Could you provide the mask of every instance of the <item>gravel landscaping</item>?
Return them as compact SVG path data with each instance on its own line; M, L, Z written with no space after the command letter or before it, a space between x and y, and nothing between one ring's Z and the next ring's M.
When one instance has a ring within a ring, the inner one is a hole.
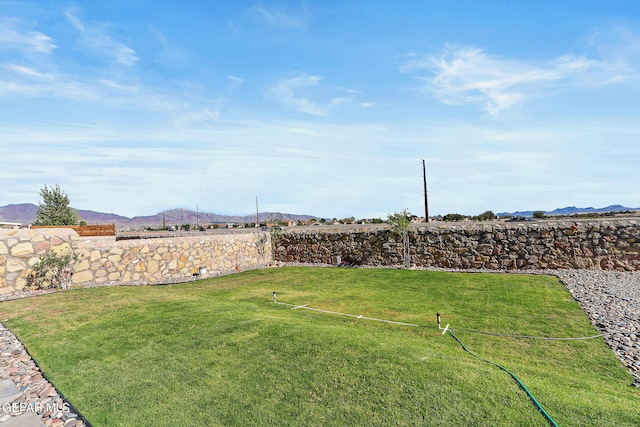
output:
M0 425L12 418L31 412L36 414L46 427L82 427L87 425L79 414L75 413L75 408L67 401L59 393L47 380L17 337L0 323L0 380L9 380L13 382L18 390L19 396L3 401L0 410Z
M556 271L547 271L546 274L555 274L562 281L590 318L593 325L600 331L607 334L604 338L616 355L630 371L634 378L636 387L640 387L640 272L631 272L588 270L560 270Z

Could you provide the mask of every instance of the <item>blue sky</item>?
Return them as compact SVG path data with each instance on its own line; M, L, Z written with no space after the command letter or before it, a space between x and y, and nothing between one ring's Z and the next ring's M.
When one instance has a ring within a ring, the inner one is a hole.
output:
M258 196L261 210L335 217L382 217L406 209L423 215L422 158L426 161L430 214L479 214L485 211L546 210L572 205L601 207L616 204L640 208L640 3L634 0L580 1L265 1L93 1L89 2L0 0L0 204L39 202L42 185L58 184L68 193L74 207L131 216L153 214L166 209L185 208L222 214L251 214Z

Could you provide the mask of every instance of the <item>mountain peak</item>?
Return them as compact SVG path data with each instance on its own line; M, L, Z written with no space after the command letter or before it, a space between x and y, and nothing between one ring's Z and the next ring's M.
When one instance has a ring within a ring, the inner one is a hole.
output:
M631 211L640 210L640 208L631 208L620 205L613 205L602 208L592 208L594 207L579 208L575 206L569 206L562 208L558 208L551 211L545 211L544 214L548 216L566 215L570 215L582 213L605 213L610 212ZM504 212L496 214L499 216L513 216L532 217L535 211L518 211L510 213Z
M104 213L87 210L76 210L80 218L90 224L100 224L111 223L121 226L161 226L163 222L167 225L222 223L239 223L256 222L255 214L243 216L219 215L214 213L198 212L183 208L175 208L147 216L139 216L130 218L111 213ZM0 221L13 222L28 224L34 222L38 206L31 204L11 204L0 208ZM307 220L316 218L312 216L274 212L259 212L259 221L278 220Z

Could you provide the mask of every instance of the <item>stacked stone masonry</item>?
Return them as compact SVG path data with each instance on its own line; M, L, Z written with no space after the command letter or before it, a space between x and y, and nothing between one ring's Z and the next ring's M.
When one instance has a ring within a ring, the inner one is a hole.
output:
M273 260L269 233L257 231L238 234L217 234L170 238L116 241L115 237L79 237L74 230L61 228L51 229L0 230L0 294L22 290L26 285L26 278L43 253L50 249L62 254L72 251L79 257L74 265L73 284L87 286L118 284L155 284L181 282L243 270L264 267Z
M602 220L550 221L513 223L503 222L477 223L436 223L414 226L409 233L411 265L418 267L503 270L572 269L587 269L633 271L640 271L640 219ZM385 227L362 227L353 229L311 229L285 232L277 244L276 259L285 262L336 264L338 260L351 265L382 266L403 265L402 237Z
M270 233L261 231L166 238L116 241L115 237L80 237L73 229L41 229L0 230L0 294L24 289L28 275L43 253L50 249L61 253L72 251L79 256L74 266L73 283L85 286L117 284L147 284L180 282L242 270L264 267L274 262ZM435 223L413 227L409 234L411 264L417 267L502 270L581 269L640 271L640 218L613 220L549 221L517 223ZM402 242L399 235L383 227L291 229L282 234L276 244L275 257L276 261L321 264L335 264L338 259L352 265L381 266L398 266L403 264Z

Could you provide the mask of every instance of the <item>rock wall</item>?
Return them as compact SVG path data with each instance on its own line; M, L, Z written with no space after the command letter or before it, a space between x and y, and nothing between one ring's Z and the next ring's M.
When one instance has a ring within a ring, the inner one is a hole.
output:
M0 230L0 293L6 293L25 288L27 276L42 254L50 249L60 253L74 252L79 256L74 266L73 283L82 285L171 283L191 280L195 277L209 277L235 271L267 266L272 260L271 240L268 232L257 232L202 235L191 237L115 241L115 237L79 237L75 230L62 228L52 229Z
M411 264L417 267L469 268L499 270L567 268L640 271L640 219L612 220L546 221L515 223L498 222L482 223L435 223L413 227L409 234ZM318 229L292 230L285 232L277 243L276 259L285 262L336 264L338 257L347 264L374 266L403 266L402 238L387 227L363 227L349 229Z
M271 237L268 232L254 231L242 233L212 234L184 237L116 241L114 237L80 237L73 229L43 229L0 230L0 293L11 292L25 287L27 276L42 254L51 249L61 253L73 251L79 256L74 266L73 283L82 285L171 283L191 280L195 277L209 277L234 271L264 267L273 262ZM506 270L525 269L590 269L640 271L640 219L549 221L522 223L438 223L413 227L409 234L410 263L417 267ZM324 228L291 229L280 235L275 252L276 260L287 262L335 264L339 258L348 264L374 266L403 266L402 238L385 227L372 227L328 229Z

